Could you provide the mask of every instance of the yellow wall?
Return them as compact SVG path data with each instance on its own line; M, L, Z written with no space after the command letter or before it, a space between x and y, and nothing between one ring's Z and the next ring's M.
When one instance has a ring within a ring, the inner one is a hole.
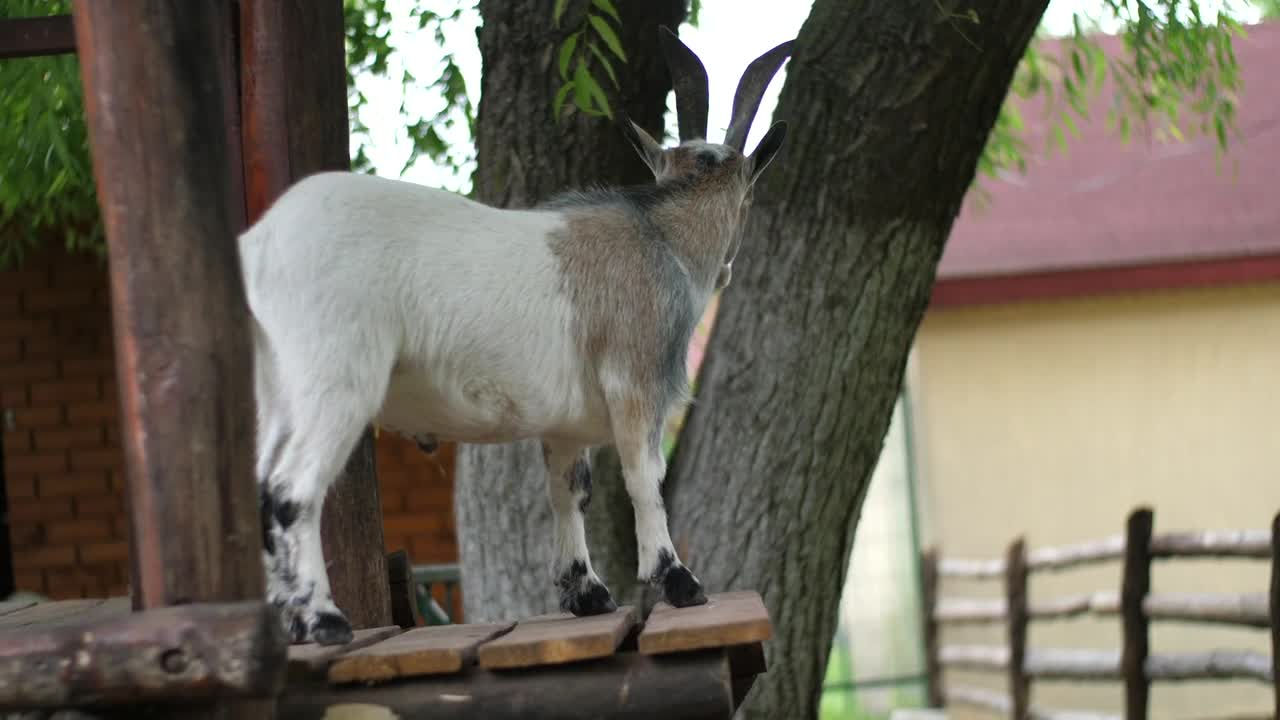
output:
M1280 505L1280 286L1166 292L1097 299L1027 303L1000 307L931 311L920 330L911 382L928 542L936 542L947 556L997 557L1013 536L1024 532L1031 547L1075 542L1117 534L1132 506L1149 503L1155 510L1156 531L1198 528L1266 528ZM1185 718L1268 710L1272 695L1258 682L1158 684L1153 691L1153 718ZM1181 560L1158 564L1153 580L1155 591L1262 591L1268 586L1267 564L1262 561ZM1160 625L1152 628L1153 652L1228 647L1269 651L1265 631ZM1031 644L1045 647L1119 647L1119 621L1085 619L1033 625ZM1056 708L1120 711L1121 685L1110 683L1089 687L1044 682L1033 689L1033 702ZM1119 588L1117 562L1089 569L1032 578L1031 597ZM999 631L949 631L946 642L999 642ZM998 592L998 587L948 584L944 593ZM1000 678L955 674L952 680L1002 684Z

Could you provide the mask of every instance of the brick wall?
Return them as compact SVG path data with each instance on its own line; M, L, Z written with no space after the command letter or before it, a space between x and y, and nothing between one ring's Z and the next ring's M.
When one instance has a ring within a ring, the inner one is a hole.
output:
M117 411L105 265L90 256L51 250L28 257L19 270L0 271L0 434L3 438L4 467L17 588L60 598L100 596L127 592L128 536ZM377 460L383 498L387 550L406 548L415 563L453 562L457 559L452 510L453 447L447 445L430 457L397 436L380 435Z

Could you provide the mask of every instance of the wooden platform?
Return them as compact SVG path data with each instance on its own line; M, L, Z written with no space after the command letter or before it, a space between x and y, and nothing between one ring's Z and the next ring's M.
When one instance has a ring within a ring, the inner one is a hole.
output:
M360 630L346 646L295 645L287 648L287 668L278 632L263 604L195 605L132 614L126 599L0 604L0 710L109 705L150 700L194 700L214 694L277 698L278 718L320 718L337 706L352 720L383 717L448 719L563 718L730 718L765 665L762 643L772 635L767 610L756 592L713 594L706 605L679 610L660 603L645 619L631 606L594 618L555 614L515 622ZM257 663L219 662L219 641L238 642L237 658L257 657ZM375 708L364 715L352 708Z

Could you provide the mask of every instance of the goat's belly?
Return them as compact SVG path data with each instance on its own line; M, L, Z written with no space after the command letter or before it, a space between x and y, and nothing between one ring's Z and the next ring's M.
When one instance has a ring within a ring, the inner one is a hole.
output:
M503 443L532 438L554 437L590 445L605 444L611 440L607 414L572 389L557 383L515 387L484 377L455 378L452 382L434 382L418 376L393 377L377 421L383 427L406 436L431 436L439 440L478 444Z

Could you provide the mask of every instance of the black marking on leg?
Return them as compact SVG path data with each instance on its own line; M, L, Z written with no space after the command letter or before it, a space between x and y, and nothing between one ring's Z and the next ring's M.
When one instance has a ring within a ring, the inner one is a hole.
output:
M585 457L579 457L567 471L566 476L571 494L579 494L578 505L580 512L585 512L590 502L592 494L592 480L591 469Z
M306 641L307 637L307 629L306 624L299 615L295 614L290 618L289 631L291 642L296 643L301 643Z
M273 507L274 504L272 495L265 486L260 486L260 511L262 530L262 541L264 550L270 555L275 555L275 545L272 531Z
M282 530L287 530L299 517L301 513L301 505L293 501L274 498L274 510L273 514L276 521Z
M650 577L650 582L657 584L663 583L669 570L675 564L676 560L674 553L669 548L660 548L658 551L658 560L656 568Z
M606 586L588 576L586 564L580 560L574 560L570 567L558 578L556 584L560 592L560 609L579 617L603 614L615 611L617 606Z
M675 565L669 569L663 581L663 588L664 596L668 603L675 607L680 608L705 604L707 599L701 585L689 570L684 565Z
M422 452L429 455L435 453L439 448L439 442L435 435L414 435L413 439L415 443Z
M353 633L350 623L342 615L330 612L320 611L317 615L312 627L312 640L320 645L343 645L351 642L353 638Z

